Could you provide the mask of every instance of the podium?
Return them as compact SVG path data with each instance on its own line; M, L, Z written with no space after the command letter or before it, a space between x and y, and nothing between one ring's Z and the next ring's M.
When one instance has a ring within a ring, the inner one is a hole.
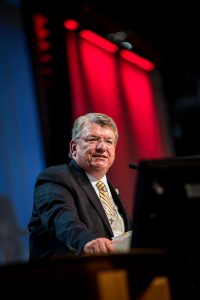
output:
M156 249L133 249L128 253L117 253L108 255L94 256L68 256L55 260L43 262L31 263L22 263L0 266L0 280L2 293L18 296L24 295L31 296L39 296L41 292L46 296L62 296L66 294L66 299L97 300L166 300L183 299L187 295L189 300L194 299L190 287L186 284L188 279L185 270L184 261L168 254L164 251Z

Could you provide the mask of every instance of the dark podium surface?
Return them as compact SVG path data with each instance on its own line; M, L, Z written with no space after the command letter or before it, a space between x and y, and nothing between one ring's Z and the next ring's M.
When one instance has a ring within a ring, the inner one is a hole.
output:
M195 299L198 292L198 278L194 269L191 271L190 264L185 256L182 256L181 253L174 255L169 254L165 251L157 249L135 249L127 253L116 253L111 255L93 256L67 256L51 261L32 263L19 263L1 266L0 269L0 278L1 288L7 295L11 294L16 296L25 295L29 292L28 296L36 295L40 292L44 292L46 296L50 296L55 292L57 296L66 293L66 297L68 299L67 295L71 295L72 299L88 299L97 299L96 292L96 274L101 271L114 270L125 270L128 276L128 283L131 295L131 299L136 299L153 278L159 276L164 276L169 278L173 299ZM198 267L195 262L195 268L198 269Z

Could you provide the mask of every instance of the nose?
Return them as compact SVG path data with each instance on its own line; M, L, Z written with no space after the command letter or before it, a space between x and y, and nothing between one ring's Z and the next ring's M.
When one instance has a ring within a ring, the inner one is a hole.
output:
M106 143L103 139L99 139L96 145L97 150L98 149L101 148L105 149L103 148L107 148L107 144Z

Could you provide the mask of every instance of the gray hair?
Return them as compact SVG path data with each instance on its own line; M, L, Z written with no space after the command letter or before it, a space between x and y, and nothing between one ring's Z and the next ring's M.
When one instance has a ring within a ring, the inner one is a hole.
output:
M74 140L74 141L80 138L80 135L83 128L87 123L95 123L101 126L102 127L106 126L110 127L113 131L115 136L115 144L117 144L118 138L118 129L116 124L114 120L109 116L105 114L99 113L88 113L84 115L77 118L74 123L72 130L72 140ZM69 153L69 157L71 157L71 153Z

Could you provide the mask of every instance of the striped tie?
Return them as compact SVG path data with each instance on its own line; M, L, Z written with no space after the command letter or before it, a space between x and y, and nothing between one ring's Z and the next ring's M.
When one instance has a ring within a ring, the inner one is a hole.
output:
M109 196L107 189L105 185L102 181L98 181L96 184L97 187L99 191L99 196L105 210L108 215L113 215L113 216L115 215L115 211L114 210L113 205Z
M115 207L114 203L112 203L112 199L109 196L107 189L105 185L102 181L98 181L96 184L97 187L99 191L99 195L100 199L105 211L108 218L110 224L115 235L119 235L123 233L124 233L124 227L122 218L119 217L117 210Z

